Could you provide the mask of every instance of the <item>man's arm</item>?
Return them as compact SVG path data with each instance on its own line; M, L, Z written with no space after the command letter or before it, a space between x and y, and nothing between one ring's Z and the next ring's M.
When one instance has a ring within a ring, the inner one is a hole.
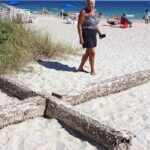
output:
M100 29L99 28L97 24L96 29L99 35L101 35Z
M78 20L78 32L81 46L82 44L83 46L83 41L84 43L83 38L82 31L82 27L85 17L85 12L83 9L80 13Z

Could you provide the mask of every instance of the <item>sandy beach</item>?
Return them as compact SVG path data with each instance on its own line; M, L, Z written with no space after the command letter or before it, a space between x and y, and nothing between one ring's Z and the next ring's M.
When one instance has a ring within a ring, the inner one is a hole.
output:
M74 133L74 136L61 125L56 119L52 119L36 118L37 119L29 120L27 121L16 125L12 125L0 130L0 138L4 140L0 140L0 149L5 150L10 150L8 149L15 150L42 150L80 150L84 149L89 150L95 150L99 149L97 148L89 143L89 142L85 140L80 140ZM101 148L100 148L100 150L105 150Z
M143 21L133 21L133 28L123 29L118 26L112 27L107 24L105 19L101 20L99 25L102 33L106 33L106 38L98 40L96 51L95 69L97 74L92 76L88 73L76 72L80 62L81 56L67 56L67 58L43 59L41 63L35 62L31 62L17 73L9 76L15 80L22 83L26 86L37 92L51 94L51 92L55 92L64 91L68 93L73 91L78 93L91 84L97 81L103 80L118 76L145 70L146 69L150 69L150 48L150 24L146 25ZM101 118L109 122L118 129L126 129L136 135L131 150L150 150L150 118L148 114L150 113L150 104L149 100L150 94L150 83L148 83L129 90L102 98L95 99L75 107L83 111L88 113L94 117ZM67 132L55 119L51 119L35 118L37 119L27 121L16 125L9 126L0 130L0 139L4 139L0 143L0 149L6 150L11 149L20 150L27 149L32 150L36 149L43 150L94 150L98 149L87 141L83 141ZM51 15L48 16L40 15L38 17L38 22L28 25L32 28L43 34L51 35L53 41L67 44L77 48L81 51L81 55L86 51L82 50L79 41L77 29L77 24L66 24L62 18L55 17ZM0 106L18 99L8 97L7 95L0 91ZM85 66L86 70L91 71L88 61Z
M65 90L69 91L73 90L79 91L84 88L91 83L100 80L109 79L109 78L147 69L149 69L150 64L149 45L150 34L146 34L150 32L149 25L145 25L143 21L139 21L133 22L133 27L128 29L124 29L116 27L111 27L107 24L105 19L100 22L100 28L102 33L105 33L107 37L103 39L98 39L98 44L96 50L96 54L95 67L97 75L93 77L89 74L75 72L79 65L81 60L81 56L71 56L66 59L52 60L43 60L41 64L37 63L30 63L28 66L32 68L28 73L20 72L19 74L13 75L17 80L21 82L24 81L24 84L28 86L34 90L40 92L44 92L48 91L49 94L52 91L58 91ZM30 25L34 27L33 28L38 30L38 31L52 36L52 39L57 42L61 42L64 43L81 48L79 42L77 31L77 24L65 24L63 18L58 18L51 16L40 16L37 23ZM86 62L85 69L90 72L89 62ZM85 50L80 50L82 55Z
M87 113L93 116L94 117L99 118L105 121L111 122L111 125L118 129L131 131L135 136L137 137L133 138L133 143L132 150L138 150L143 149L141 150L146 150L150 149L150 120L149 116L150 110L150 104L149 100L150 94L150 83L146 83L148 84L141 85L140 87L136 87L126 91L116 94L101 98L94 99L88 102L75 106L78 108L82 111Z

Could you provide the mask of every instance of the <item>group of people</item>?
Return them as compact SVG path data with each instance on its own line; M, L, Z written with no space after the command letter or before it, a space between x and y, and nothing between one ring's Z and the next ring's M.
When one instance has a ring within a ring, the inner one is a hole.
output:
M87 60L89 59L89 60L91 71L90 70L91 75L95 75L96 74L94 65L95 55L95 49L97 45L97 34L98 34L100 39L105 37L106 35L101 33L99 28L98 26L99 22L99 18L96 13L95 6L95 0L86 0L86 7L83 9L81 11L78 18L78 28L79 42L82 46L82 47L86 49L86 50L83 56L82 57L81 62L78 68L78 71L81 72L86 72L88 71L84 70L84 66ZM130 27L132 26L132 22L128 19L127 15L124 13L121 18L119 18L114 15L113 16L112 20L107 20L108 23L112 25L120 24L123 27ZM146 10L145 16L144 18L147 24L149 17L147 19L147 16L149 16L149 12Z
M87 4L87 6L83 9L81 11L79 15L78 22L78 27L79 41L83 48L86 48L86 50L83 56L82 57L81 62L77 71L86 72L88 71L84 70L84 65L86 62L89 57L89 61L91 70L91 75L95 75L96 74L94 65L95 55L95 49L97 45L97 34L98 34L100 39L105 37L106 35L101 33L99 27L98 28L99 19L97 15L96 16L95 4L95 0L86 0ZM126 25L130 27L132 26L132 22L127 18L126 14L123 14L121 18L117 18L114 14L113 16L113 20L107 20L108 23L113 25L118 24Z
M95 57L95 48L97 45L97 39L96 37L98 32L100 38L104 38L105 36L105 34L101 34L101 33L98 27L99 19L99 18L96 12L95 5L95 0L86 0L86 4L87 4L85 8L81 10L81 11L78 17L78 26L77 24L79 37L79 43L83 46L81 47L86 48L85 54L83 56L80 64L78 70L80 72L87 72L87 71L83 69L84 65L88 58L89 58L90 65L91 69L91 75L95 75L94 61ZM67 17L72 17L67 13L62 10L61 10L60 14L64 19Z
M78 17L78 13L72 13L66 12L62 9L60 12L60 16L68 22L65 23L71 24L75 24L73 23L77 22Z
M129 27L133 26L132 25L132 23L127 16L127 14L123 13L122 17L121 18L117 17L113 14L113 15L111 19L107 19L107 23L111 25L119 25L124 28ZM143 19L145 20L145 24L148 24L150 19L150 13L148 9L146 9L145 12Z
M113 15L111 19L107 19L107 23L111 25L119 25L123 28L131 27L132 25L132 23L127 16L127 14L123 13L122 17L121 18L117 17L114 15Z

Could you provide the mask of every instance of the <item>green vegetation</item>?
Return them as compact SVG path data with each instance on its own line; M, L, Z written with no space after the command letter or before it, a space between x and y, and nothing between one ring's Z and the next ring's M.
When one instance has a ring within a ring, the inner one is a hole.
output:
M31 30L32 29L27 28L22 24L20 20L11 20L13 21L0 20L0 74L10 73L10 72L14 70L18 70L19 68L20 67L30 61L36 60L42 57L46 57L49 58L62 55L63 54L70 54L68 53L74 54L78 51L77 50L72 48L69 46L58 43L54 43L48 36L43 36L36 32Z

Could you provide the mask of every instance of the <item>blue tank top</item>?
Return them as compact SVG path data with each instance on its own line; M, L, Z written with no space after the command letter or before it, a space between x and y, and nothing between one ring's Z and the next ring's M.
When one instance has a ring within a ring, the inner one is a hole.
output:
M99 21L100 21L96 13L93 15L86 13L85 16L85 20L82 26L83 29L88 29L95 30L97 25L98 25ZM86 11L84 12L87 12L87 8L83 9Z

